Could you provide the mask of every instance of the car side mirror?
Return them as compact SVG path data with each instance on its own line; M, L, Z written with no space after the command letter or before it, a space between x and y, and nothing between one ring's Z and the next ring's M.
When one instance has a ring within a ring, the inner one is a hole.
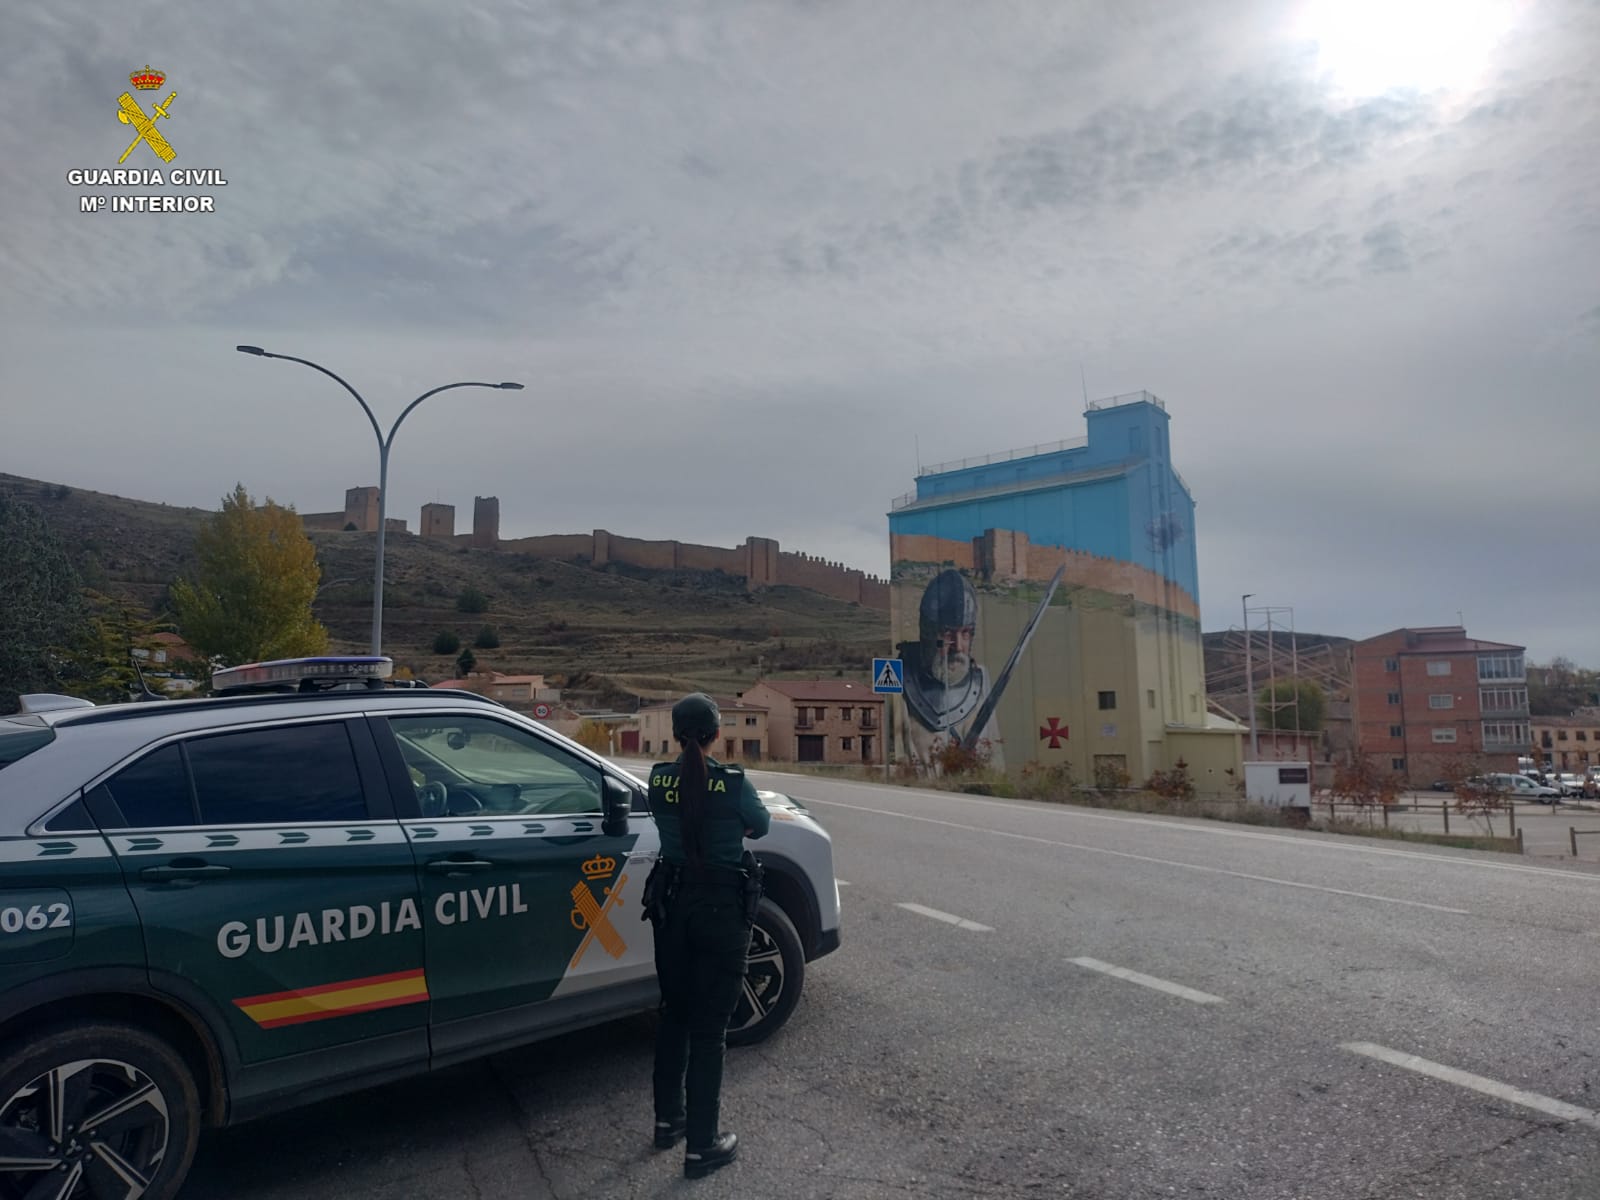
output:
M603 817L602 826L603 833L611 838L625 835L629 829L629 820L633 799L632 789L626 784L610 775L605 775L602 782Z

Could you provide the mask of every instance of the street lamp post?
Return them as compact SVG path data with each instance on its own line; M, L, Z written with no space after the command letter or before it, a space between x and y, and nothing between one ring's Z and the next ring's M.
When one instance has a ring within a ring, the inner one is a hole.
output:
M1249 611L1247 603L1254 594L1243 594L1242 601L1246 646L1247 704L1249 715L1251 758L1255 761L1259 761L1257 718L1253 689L1252 641L1249 620Z
M385 437L371 409L356 389L334 372L310 360L293 356L268 352L258 346L238 345L235 350L251 355L300 363L332 378L353 396L368 418L379 446L380 464L377 541L375 557L371 638L371 654L381 655L382 632L388 460L394 437L405 418L426 399L441 392L459 388L485 388L507 390L523 390L523 385L516 382L493 383L470 381L453 383L434 388L417 397L398 416Z

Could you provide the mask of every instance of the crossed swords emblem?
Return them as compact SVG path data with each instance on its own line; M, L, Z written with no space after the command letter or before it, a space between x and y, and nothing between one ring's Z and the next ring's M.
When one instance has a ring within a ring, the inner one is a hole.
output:
M156 119L169 118L167 108L178 94L173 90L166 99L153 107L154 116L147 116L129 93L125 92L119 97L118 119L121 123L133 125L139 132L118 160L119 165L125 161L142 140L162 161L170 163L175 156L175 151L157 129L155 123Z
M591 943L596 940L613 959L620 959L626 950L626 943L611 923L609 913L613 906L620 903L620 895L628 877L623 873L605 890L606 898L603 906L597 902L587 883L579 882L570 890L574 905L570 918L574 927L586 931L569 965L569 970L576 967Z

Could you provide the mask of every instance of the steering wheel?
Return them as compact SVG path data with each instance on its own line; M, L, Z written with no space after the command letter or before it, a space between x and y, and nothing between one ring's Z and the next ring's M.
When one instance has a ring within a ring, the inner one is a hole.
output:
M420 812L427 817L444 816L447 812L449 801L448 788L441 782L436 781L422 784L416 789Z
M485 805L477 795L463 788L457 788L448 792L444 815L451 816L470 816L484 811Z

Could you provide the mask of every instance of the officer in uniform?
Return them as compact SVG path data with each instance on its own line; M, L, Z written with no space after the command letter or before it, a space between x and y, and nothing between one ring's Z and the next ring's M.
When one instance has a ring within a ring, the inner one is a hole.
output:
M760 897L760 867L742 843L767 834L771 819L740 767L721 765L705 753L720 733L720 711L711 697L696 692L672 707L673 734L683 751L675 762L655 764L650 773L649 803L660 834L660 860L646 885L643 914L652 920L661 1003L654 1072L655 1146L668 1150L686 1135L685 1176L698 1179L735 1159L737 1135L719 1130L720 1091L726 1030L741 991L753 920Z

